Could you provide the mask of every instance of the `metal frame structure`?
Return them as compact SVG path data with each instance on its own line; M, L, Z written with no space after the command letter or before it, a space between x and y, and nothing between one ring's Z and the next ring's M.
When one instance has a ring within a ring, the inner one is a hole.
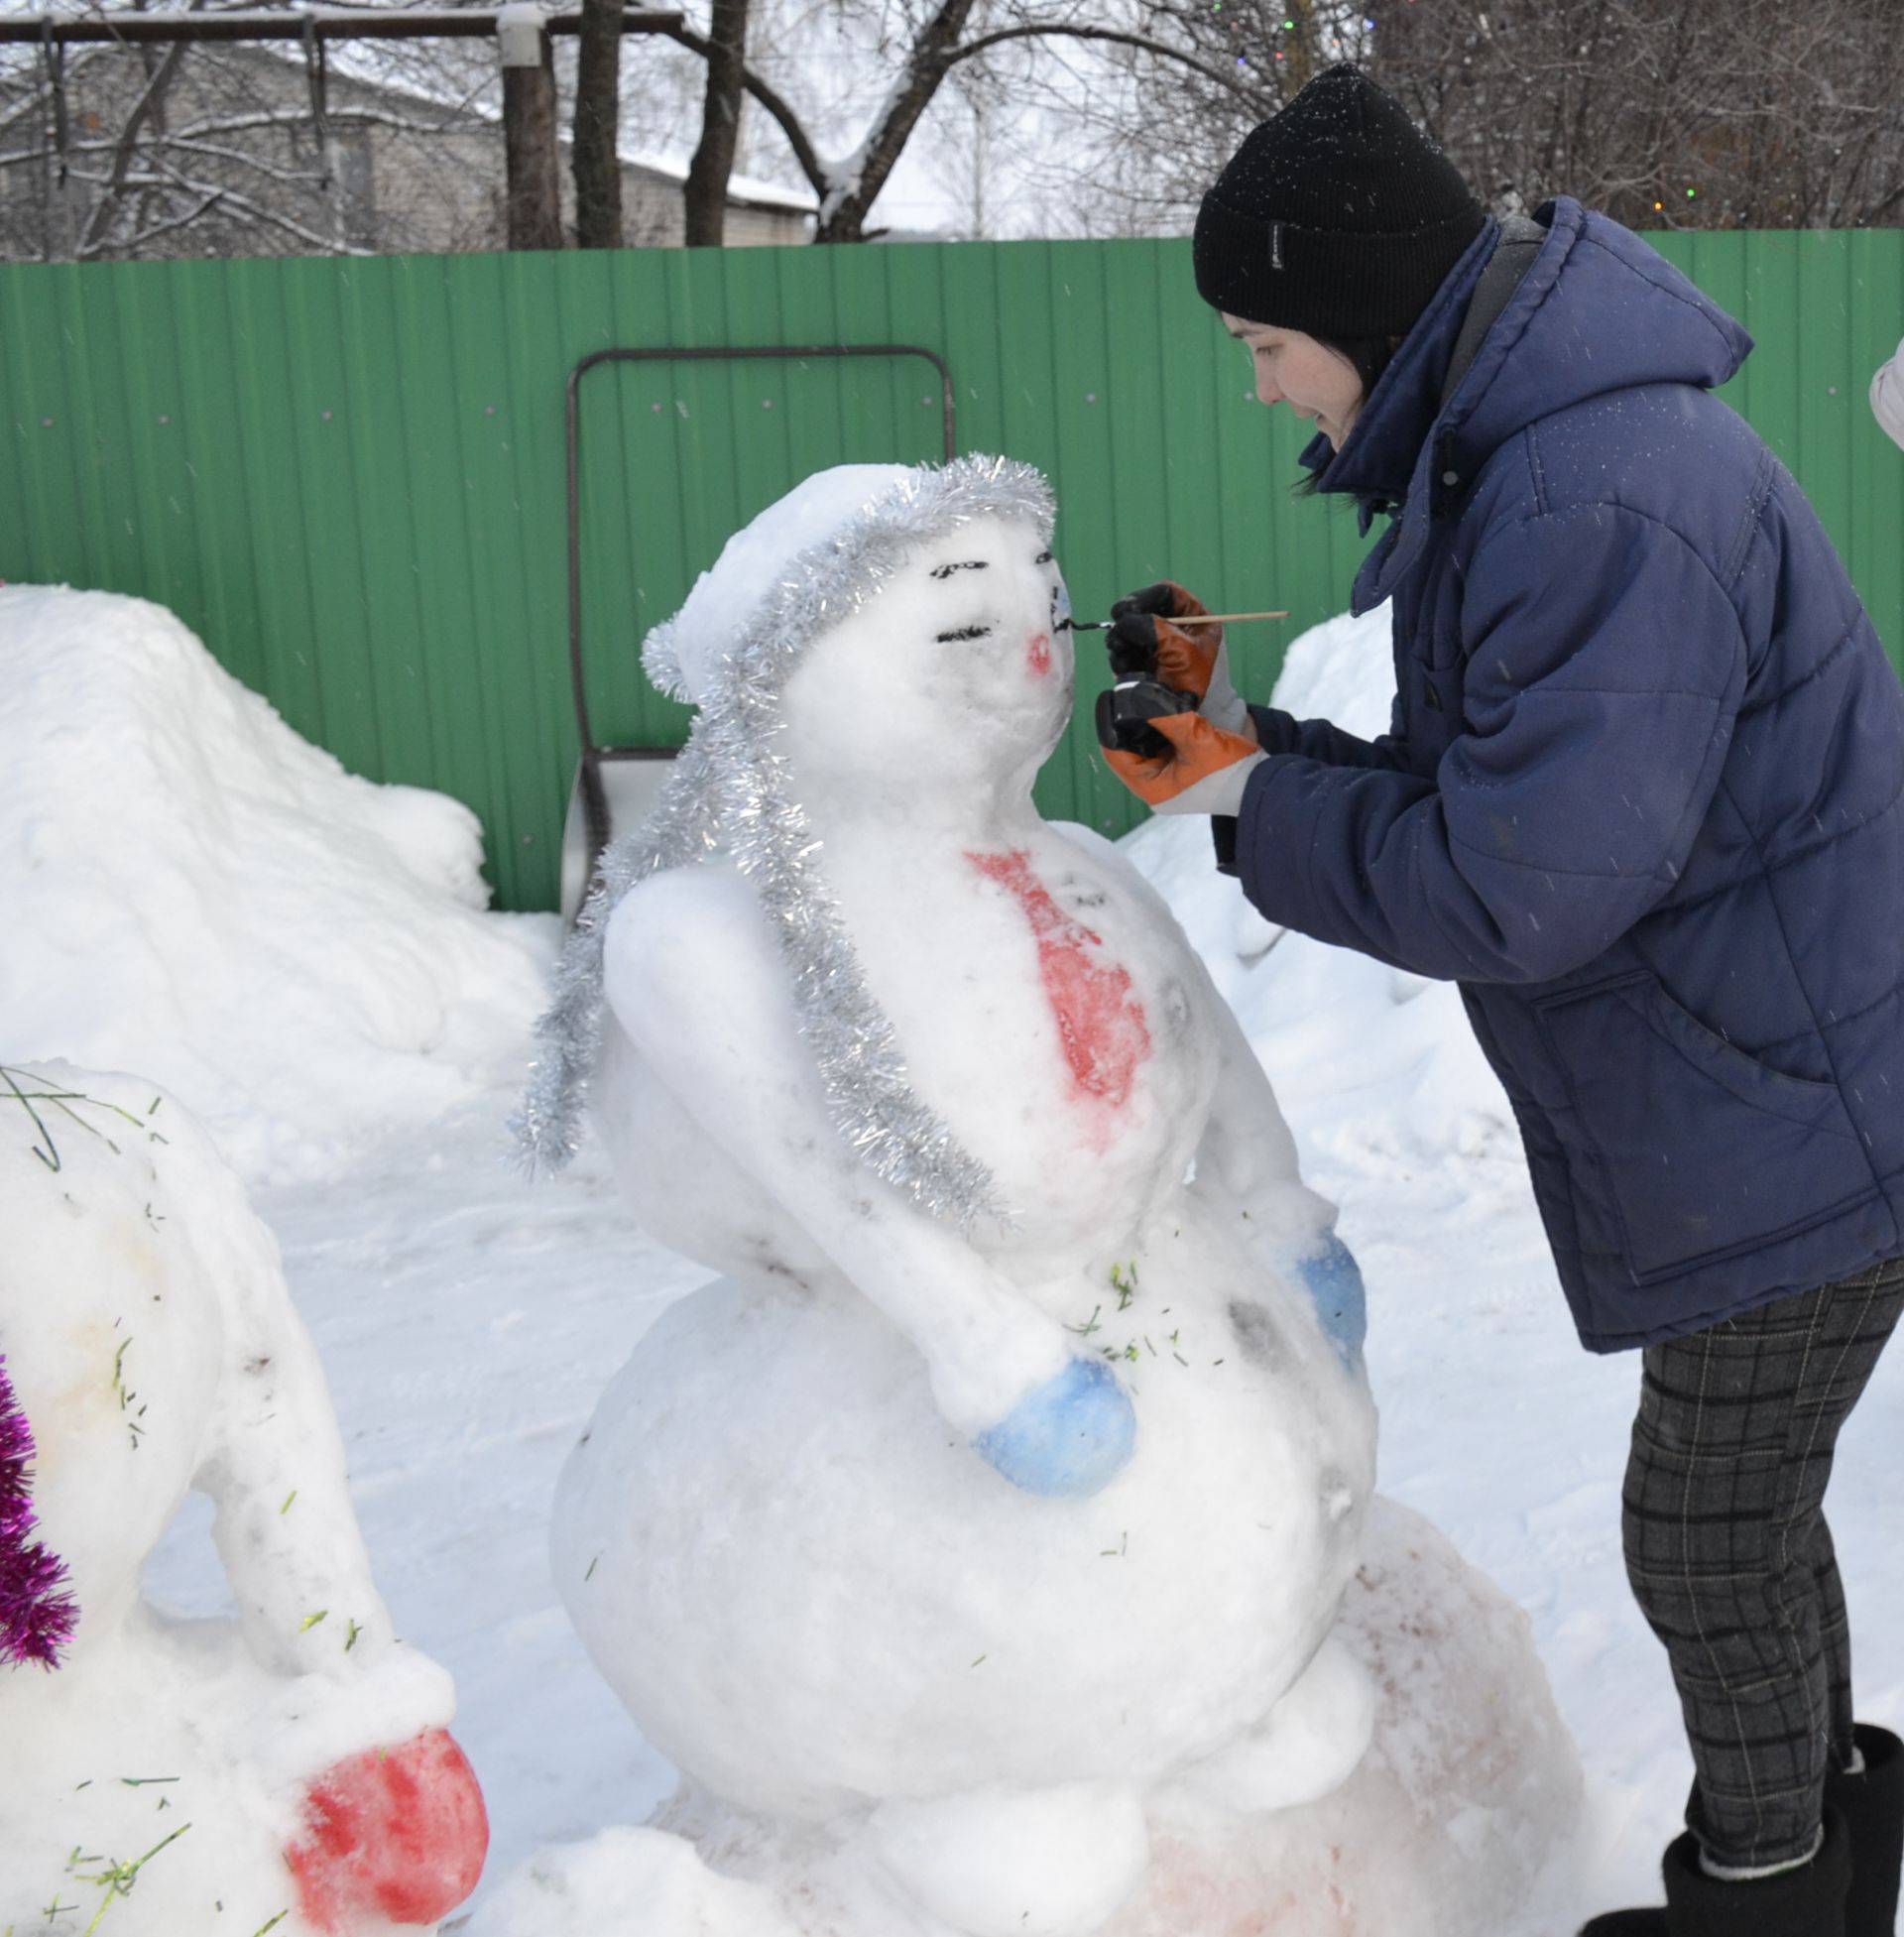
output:
M585 687L581 622L581 557L579 492L579 386L584 374L599 365L618 362L676 361L800 360L913 356L925 359L937 370L941 382L943 452L948 463L956 454L955 395L950 367L936 351L915 344L828 344L796 346L659 347L604 349L581 359L570 371L566 388L566 472L569 653L572 693L580 746L577 782L587 842L583 882L590 881L611 834L611 818L602 770L604 761L638 761L670 758L668 750L597 746L590 723Z

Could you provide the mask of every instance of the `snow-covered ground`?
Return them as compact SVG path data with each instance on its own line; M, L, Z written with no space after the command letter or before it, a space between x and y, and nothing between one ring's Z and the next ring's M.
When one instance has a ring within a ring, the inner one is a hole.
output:
M473 915L455 894L441 815L415 799L399 803L422 835L393 838L384 893L367 859L361 888L297 916L336 990L373 986L400 881L434 883L440 934L478 925L445 996L487 1019L457 1053L451 1082L427 1032L375 1043L376 1016L341 1029L330 1056L375 1061L383 1106L353 1133L330 1086L298 1117L299 1069L264 1054L323 995L217 922L274 864L270 846L211 841L216 757L202 801L173 833L174 892L123 932L152 935L168 908L194 910L173 932L224 962L223 1032L258 1044L255 1058L194 1069L178 1041L213 1014L189 980L156 978L122 999L98 965L114 958L113 845L103 832L58 874L75 808L53 772L28 799L8 741L8 779L0 785L0 902L35 889L31 933L10 916L0 947L0 990L36 983L75 1039L12 1041L21 1012L9 993L0 1053L62 1053L96 1061L112 1004L149 999L145 1031L116 1034L111 1061L137 1066L172 1053L165 1080L211 1122L254 1180L254 1203L282 1242L290 1284L327 1371L377 1581L402 1634L453 1671L460 1701L455 1731L483 1779L494 1834L485 1895L541 1845L644 1820L673 1780L585 1658L550 1581L545 1532L556 1471L610 1376L664 1306L707 1276L639 1231L593 1148L560 1177L530 1183L514 1169L503 1122L517 1099L509 1067L532 1054L517 966L525 952L552 954L552 925ZM1335 1198L1370 1288L1369 1370L1381 1411L1380 1490L1426 1514L1524 1607L1590 1776L1590 1907L1652 1898L1657 1849L1678 1823L1689 1768L1663 1656L1627 1598L1618 1553L1618 1489L1639 1365L1579 1350L1544 1248L1514 1134L1450 990L1266 929L1209 868L1203 826L1153 822L1128 843L1205 956L1273 1079L1313 1185ZM1862 1714L1904 1724L1904 1550L1887 1535L1904 1402L1904 1358L1892 1355L1844 1434L1832 1515L1851 1601ZM1386 714L1387 659L1382 621L1321 627L1293 649L1278 698L1371 732ZM147 1569L154 1597L193 1613L224 1605L201 1503L193 1501ZM118 821L130 855L153 800L122 799ZM419 920L410 960L431 960L432 929ZM247 1135L246 1094L269 1129ZM284 805L293 854L302 821Z

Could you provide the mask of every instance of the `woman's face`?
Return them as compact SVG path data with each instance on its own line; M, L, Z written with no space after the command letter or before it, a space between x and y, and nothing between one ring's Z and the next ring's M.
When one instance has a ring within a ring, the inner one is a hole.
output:
M1263 405L1288 404L1298 419L1314 422L1335 449L1341 449L1363 402L1362 379L1352 364L1339 352L1300 332L1254 322L1224 312L1223 325L1250 351L1257 398Z

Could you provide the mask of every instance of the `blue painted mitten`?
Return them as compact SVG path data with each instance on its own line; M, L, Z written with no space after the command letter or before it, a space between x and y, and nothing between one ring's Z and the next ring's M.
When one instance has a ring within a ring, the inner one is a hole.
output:
M1300 1262L1298 1268L1313 1301L1319 1319L1346 1367L1354 1370L1361 1363L1367 1328L1366 1295L1361 1272L1351 1252L1334 1233L1329 1234L1324 1251Z
M973 1444L1006 1479L1024 1490L1044 1496L1082 1497L1099 1491L1128 1460L1134 1444L1135 1420L1131 1404L1108 1365L1074 1358L1061 1372L1021 1399L1004 1419L979 1435Z

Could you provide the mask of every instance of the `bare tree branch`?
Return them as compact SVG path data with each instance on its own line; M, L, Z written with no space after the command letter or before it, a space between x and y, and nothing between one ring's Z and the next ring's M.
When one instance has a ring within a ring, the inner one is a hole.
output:
M325 178L321 167L298 169L281 167L263 156L246 151L178 136L166 136L159 139L158 146L168 152L209 160L226 161L281 183L310 187L320 186Z
M230 187L196 181L175 170L160 159L152 176L133 179L156 185L169 186L190 194L210 197L214 204L236 207L253 219L297 237L317 254L367 257L379 252L323 236L265 204Z
M948 68L976 0L940 0L939 7L913 39L897 81L859 152L840 168L822 200L815 241L863 240L867 215Z
M372 108L337 107L329 110L326 117L333 127L378 127L424 137L434 137L467 131L467 121L456 116L438 121L418 120ZM307 129L310 119L308 108L265 111L189 123L174 131L180 136L221 135L256 130Z
M760 103L783 133L795 160L808 182L818 194L826 193L832 177L807 134L795 109L762 76L751 67L745 70L744 83L747 93ZM684 25L680 29L662 30L661 37L675 42L706 60L711 49L708 39Z
M1114 44L1147 53L1198 73L1220 87L1235 91L1232 77L1199 60L1195 55L1142 35L1087 25L1053 23L1024 25L994 31L959 47L946 62L948 67L985 53L996 46L1017 41L1058 38Z
M210 211L223 197L224 190L209 190L194 206L176 218L149 226L113 246L117 252L129 257L167 235L179 231ZM104 252L95 248L94 255Z
M79 239L76 253L85 257L117 211L140 139L148 120L155 116L187 49L182 41L167 48L151 73L148 83L128 116L115 147L114 164L108 187L96 202ZM203 0L193 0L194 11Z

